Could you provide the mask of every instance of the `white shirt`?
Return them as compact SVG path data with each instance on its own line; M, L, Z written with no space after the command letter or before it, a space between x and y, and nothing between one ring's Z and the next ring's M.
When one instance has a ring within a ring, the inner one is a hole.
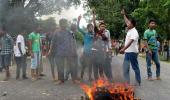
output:
M107 50L112 49L111 39L109 30L105 30L104 32L105 36L109 39L108 40L106 43L106 51L109 51Z
M19 34L17 37L16 41L16 45L14 47L14 53L16 57L20 57L21 55L21 54L18 47L18 43L22 44L21 45L21 50L23 54L26 54L26 50L24 37L23 36Z
M125 50L126 53L131 52L138 53L139 52L138 47L138 43L139 35L137 30L135 29L137 28L133 28L129 30L128 30L125 41L125 46L129 43L131 39L134 40L130 46Z

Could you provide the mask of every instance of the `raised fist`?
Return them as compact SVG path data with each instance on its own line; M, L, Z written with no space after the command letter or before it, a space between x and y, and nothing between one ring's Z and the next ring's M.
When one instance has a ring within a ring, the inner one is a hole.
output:
M121 14L124 15L126 14L124 9L122 9Z
M80 14L78 17L78 21L80 21L82 17Z

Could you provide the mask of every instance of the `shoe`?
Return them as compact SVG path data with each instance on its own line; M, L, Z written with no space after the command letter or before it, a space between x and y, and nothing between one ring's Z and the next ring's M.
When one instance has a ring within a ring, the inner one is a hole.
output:
M39 76L43 77L47 75L44 74L40 74Z
M149 82L150 81L153 81L152 77L148 77Z
M59 81L55 82L55 85L60 85L64 83L64 81L58 80Z
M56 82L58 80L56 79L52 79L53 82Z
M8 81L9 79L9 77L7 77L2 81Z
M161 80L161 78L159 77L157 77L156 80Z
M29 78L25 76L26 77L23 77L24 80Z
M32 81L36 81L39 80L35 77L32 77L31 79Z
M73 80L73 83L75 84L79 84L82 83L78 80Z
M17 77L16 76L16 80L19 80L21 78Z
M133 86L141 86L141 83L139 82L135 82L137 83L133 84Z
M68 81L69 78L67 77L63 80Z

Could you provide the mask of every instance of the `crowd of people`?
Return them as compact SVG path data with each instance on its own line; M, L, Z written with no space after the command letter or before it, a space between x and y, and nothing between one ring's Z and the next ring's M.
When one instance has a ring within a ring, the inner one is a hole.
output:
M74 83L80 83L80 80L83 80L85 71L85 69L88 69L88 77L90 81L94 80L98 80L100 78L105 78L112 82L113 81L112 68L111 61L112 63L112 43L109 30L106 29L106 23L103 21L99 22L99 25L96 24L96 16L93 10L93 24L89 23L87 26L87 31L79 27L81 20L81 15L79 16L77 21L77 25L73 24L72 23L71 28L69 28L67 19L60 19L59 24L59 29L56 30L48 35L48 43L49 47L48 47L46 56L48 57L50 63L52 76L53 81L57 84L61 84L68 80L70 74ZM5 26L0 29L0 49L1 47L0 55L0 61L1 65L0 70L1 72L4 68L6 73L5 81L9 80L10 76L10 72L9 68L11 60L13 53L15 58L16 64L16 80L20 79L20 72L22 68L22 78L27 80L27 62L25 37L26 33L24 30L17 35L15 42L12 38L6 31ZM137 85L141 85L141 78L139 65L138 60L139 47L138 46L139 35L137 30L135 27L137 22L132 18L128 18L124 10L122 10L121 13L123 15L125 23L127 27L127 32L125 41L124 46L120 48L119 41L115 41L115 55L118 55L118 53L125 55L123 65L123 74L125 82L130 83L130 74L129 76L130 63L134 71ZM148 29L144 33L145 47L147 68L148 80L152 80L151 61L152 59L156 65L156 79L160 81L160 65L158 53L157 38L157 34L155 30L154 31L156 24L155 20L150 20L148 23ZM28 52L31 57L31 78L33 82L41 78L43 70L42 61L42 41L40 33L42 28L37 27L33 32L28 35ZM77 51L77 42L75 38L75 34L77 30L83 35L84 44L83 47L83 54L81 58L82 65L79 76L78 72L78 59L79 59ZM56 78L55 71L55 65L57 68L58 78Z

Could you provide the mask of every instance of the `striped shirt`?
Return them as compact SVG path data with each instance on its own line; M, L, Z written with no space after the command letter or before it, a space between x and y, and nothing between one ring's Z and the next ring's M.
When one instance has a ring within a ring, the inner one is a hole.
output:
M13 41L12 37L8 34L6 34L0 38L0 42L1 50L0 55L4 55L11 54L13 50Z

